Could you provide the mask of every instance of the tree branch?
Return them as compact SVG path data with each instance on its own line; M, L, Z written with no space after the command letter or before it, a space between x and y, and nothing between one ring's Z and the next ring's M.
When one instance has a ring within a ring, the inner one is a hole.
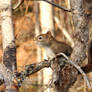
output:
M60 6L57 4L55 4L55 3L48 0L36 0L39 1L44 1L58 8L68 12L71 12L71 10L66 8L62 6Z
M76 64L80 65L86 57L86 50L88 43L88 37L89 33L88 26L88 20L89 20L86 15L83 9L82 4L83 0L69 0L71 1L71 5L72 13L73 21L75 29L74 35L75 45L72 53L71 58L72 61L78 63ZM61 73L65 75L63 76L62 77L62 82L64 82L64 86L62 86L61 85L60 90L63 90L63 91L61 92L66 92L68 91L68 87L69 88L73 85L77 78L78 74L77 70L75 70L72 66L68 65L67 67L65 66L63 67L65 67L63 72ZM67 82L64 81L65 77L67 80ZM67 75L66 77L67 73L69 73L68 77ZM66 89L64 90L63 89Z
M37 1L44 1L58 8L68 12L71 12L71 10L66 8L62 6L60 6L57 4L56 4L53 2L46 0L34 0ZM23 0L19 0L19 2L15 5L13 6L13 10L18 9L16 8L20 7L20 5L25 1ZM33 0L29 0L31 1Z
M82 75L85 81L86 82L89 89L92 88L90 82L89 83L88 78L84 72L79 65L78 65L74 62L69 59L64 53L61 53L57 55L61 55L64 56L67 60L65 62L70 64L74 66Z
M28 78L28 76L33 74L37 72L46 67L50 67L50 62L49 62L46 60L43 61L38 63L27 65L25 66L25 70L19 73L16 73L16 79L20 79L18 80L18 84L20 87L22 83L27 76Z
M61 70L64 63L65 62L68 64L70 64L78 70L82 75L84 79L87 84L88 87L91 88L90 83L88 80L87 76L86 75L82 69L79 67L81 66L79 66L68 58L64 53L59 53L61 54L57 54L56 57L51 60L47 61L49 60L45 60L43 61L38 63L27 65L25 66L25 70L19 73L16 73L16 75L12 75L14 74L10 72L10 74L8 70L7 72L7 68L2 64L0 67L1 67L0 70L1 71L3 67L4 72L3 73L2 71L0 76L3 75L3 78L0 77L1 81L0 79L1 82L0 83L1 84L4 82L3 79L6 80L7 78L7 76L11 76L12 81L14 81L14 79L15 77L18 83L18 87L20 87L25 78L28 77L28 76L33 74L37 72L46 67L51 67L53 70L53 75L56 76L58 76L54 78L55 77L53 77L52 81L53 79L55 84L58 79L57 78L59 78L59 79L60 80L60 78L61 78L58 73L58 72L61 73ZM58 84L61 84L59 82L62 82L61 81L59 81L58 80ZM61 69L57 68L60 67L61 67Z
M62 67L63 66L62 61L64 64L64 62L68 64L70 64L78 70L82 75L84 79L87 84L88 88L91 88L90 81L89 83L88 78L84 72L80 67L80 66L75 63L68 58L64 53L59 53L61 54L57 54L56 57L51 60L47 61L49 60L45 60L43 61L38 63L32 64L25 66L25 70L19 73L18 72L16 76L18 76L16 78L20 79L18 82L20 87L22 83L27 76L28 78L28 76L33 74L37 72L46 67L51 67L55 72L56 70L61 72L62 71L58 70L59 69L55 67L54 64L59 65L57 66ZM56 76L58 76L57 74Z

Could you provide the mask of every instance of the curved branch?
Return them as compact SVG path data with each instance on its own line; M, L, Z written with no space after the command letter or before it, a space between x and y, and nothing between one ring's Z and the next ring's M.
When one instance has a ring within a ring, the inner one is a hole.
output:
M66 63L68 63L74 66L82 75L85 81L86 82L89 89L92 88L90 82L89 83L88 78L84 72L79 65L78 65L74 62L69 59L64 53L62 53L58 54L64 56L67 60L66 59Z
M49 60L46 60L42 61L38 63L27 65L25 66L25 70L19 73L16 73L16 79L18 83L18 87L20 87L25 78L28 77L28 76L33 74L37 72L46 67L50 67L50 62L47 61Z

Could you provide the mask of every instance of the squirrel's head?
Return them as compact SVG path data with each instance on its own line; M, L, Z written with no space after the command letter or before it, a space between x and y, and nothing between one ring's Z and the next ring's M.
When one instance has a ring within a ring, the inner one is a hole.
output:
M35 40L36 44L42 47L46 47L50 45L52 40L53 40L53 36L52 36L50 31L49 31L45 34L41 34L36 37L35 36L34 42Z

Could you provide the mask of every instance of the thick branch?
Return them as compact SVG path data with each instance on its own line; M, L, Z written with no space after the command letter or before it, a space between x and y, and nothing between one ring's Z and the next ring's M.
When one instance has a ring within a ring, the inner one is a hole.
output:
M18 83L18 87L20 87L25 78L28 77L28 76L33 74L37 72L46 67L51 67L53 71L53 76L54 76L52 80L53 80L53 82L55 85L60 84L61 84L61 81L57 81L62 79L62 77L60 77L60 74L63 74L61 73L64 63L65 62L66 62L68 66L70 64L78 70L82 75L84 79L87 84L88 87L91 88L90 83L88 80L87 76L86 75L80 67L81 66L79 66L68 58L64 53L59 53L61 54L56 55L56 57L51 60L48 61L46 60L43 61L38 63L32 64L25 66L25 70L19 73L16 73L16 79ZM12 73L8 70L7 69L3 64L0 66L1 67L0 70L1 71L3 67L4 72L0 72L0 79L2 79L0 83L1 85L4 81L2 83L2 80L7 80L7 76L9 76L10 80L11 78L13 82L15 77L13 74L14 73ZM69 72L68 75L69 77ZM67 75L66 73L65 75ZM55 77L56 76L58 77Z
M86 50L88 46L89 33L88 26L88 20L89 20L84 12L83 8L82 7L82 2L84 1L80 0L78 0L74 1L76 0L71 0L71 6L73 11L72 14L74 24L75 30L74 36L75 38L75 46L73 52L71 56L71 59L75 62L79 64L83 63L82 62L86 57Z
M72 15L75 29L74 35L75 45L71 56L71 60L75 62L80 65L82 62L86 57L86 49L88 41L88 34L89 36L88 32L89 34L88 27L88 19L85 13L84 12L83 8L82 7L82 0L71 0ZM65 78L67 79L71 78L72 75L72 81L71 79L64 83L64 87L62 86L61 85L60 90L62 90L64 91L61 92L67 92L68 90L75 81L78 75L77 69L76 71L71 65L70 67L69 64L66 68L66 65L63 72L63 74L69 73L69 74L67 77L66 75L62 76L62 80L63 78L62 83ZM67 89L65 90L62 89ZM69 71L70 69L70 73Z
M46 60L43 61L38 63L32 64L25 66L25 70L21 72L16 74L16 78L20 80L18 80L18 84L20 87L25 78L33 74L34 73L35 73L46 67L50 67L50 62L49 62Z
M87 84L88 87L91 88L90 83L88 80L87 76L86 75L82 69L79 67L81 66L79 66L68 58L64 53L59 53L61 54L56 55L56 57L51 60L48 61L48 60L43 61L38 63L27 65L25 68L25 70L19 73L17 73L17 78L19 79L18 83L19 81L19 87L21 84L24 80L24 79L30 75L32 75L32 74L37 72L42 69L46 67L51 67L53 71L53 75L56 76L58 76L56 77L53 79L51 80L55 80L56 83L57 78L60 78L58 77L59 75L58 73L60 73L64 64L65 63L70 64L78 70L82 75L84 79ZM58 82L59 84L59 81Z

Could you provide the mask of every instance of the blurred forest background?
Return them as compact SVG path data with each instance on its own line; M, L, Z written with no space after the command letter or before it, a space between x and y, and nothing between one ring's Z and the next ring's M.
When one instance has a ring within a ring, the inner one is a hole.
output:
M36 35L35 29L35 25L37 21L36 18L36 8L34 0L24 0L24 2L20 7L13 11L13 21L15 32L16 43L17 51L16 56L17 54L17 63L18 71L22 71L23 70L25 65L31 64L37 62L37 48L38 48L36 44L35 44L33 40ZM73 47L74 46L73 37L74 28L73 27L72 17L71 13L67 12L64 11L58 8L53 6L53 20L56 39L60 41L63 41L69 44ZM26 79L21 88L20 87L20 92L39 92L37 91L39 88L43 90L42 92L51 92L49 91L45 91L47 87L43 87L47 85L42 84L44 83L38 84L39 79L38 77L39 73L37 73L27 78ZM83 92L83 91L84 85L85 87L84 81L81 75L79 75L78 80L70 90L69 92ZM70 5L69 0L53 0L55 4L61 5L67 8L70 8ZM2 39L1 30L0 33L0 61L2 61ZM40 7L39 5L40 1L36 1L38 2L38 14L39 26L41 26L40 20ZM92 20L90 19L89 29L91 30L92 28L92 24L91 22ZM92 74L91 72L87 74L91 80L92 77ZM13 5L17 3L19 1L17 0L11 0L13 1ZM70 40L66 38L66 37L67 32L70 37ZM92 35L92 33L90 30L90 35ZM41 27L40 28L40 32L42 32L41 29ZM40 77L43 79L44 79L44 77ZM0 87L1 90L3 88L1 87ZM42 69L41 71L38 72L42 72ZM65 31L66 33L64 33ZM41 74L40 76L42 76ZM92 36L91 37L92 39Z

